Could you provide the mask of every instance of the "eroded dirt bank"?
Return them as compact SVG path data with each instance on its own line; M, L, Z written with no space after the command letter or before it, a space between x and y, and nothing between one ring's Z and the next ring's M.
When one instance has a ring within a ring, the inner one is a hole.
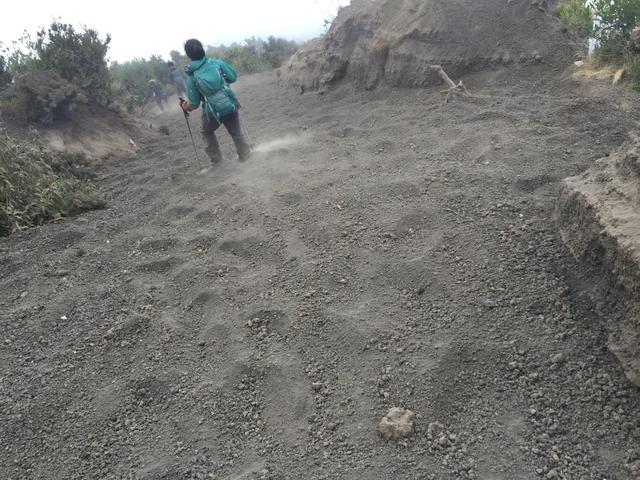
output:
M575 256L590 265L608 286L606 319L609 326L609 348L621 362L629 380L640 386L640 223L639 202L640 171L639 152L640 142L635 138L614 154L599 160L588 170L579 176L568 178L563 183L557 206L559 224L563 238Z
M142 143L138 159L115 161L107 170L101 185L110 197L110 208L0 239L0 417L0 477L8 479L252 479L460 479L619 479L638 478L640 465L640 391L627 381L619 364L606 349L606 332L601 317L602 289L588 282L558 236L552 215L560 179L579 173L621 143L639 115L637 96L613 99L589 86L568 85L551 90L515 84L447 104L435 90L355 93L345 88L323 96L298 94L278 88L270 75L246 78L238 90L258 154L245 165L229 161L213 173L200 173L178 111L154 122L170 126L171 135ZM415 411L416 434L401 443L386 443L375 429L391 405ZM445 440L431 438L426 430L433 421L443 424ZM225 150L230 158L230 140L223 134Z

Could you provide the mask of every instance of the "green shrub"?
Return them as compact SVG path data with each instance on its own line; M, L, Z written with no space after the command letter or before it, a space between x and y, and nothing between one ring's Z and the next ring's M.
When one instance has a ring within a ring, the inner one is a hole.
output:
M46 29L41 29L36 36L36 40L28 43L30 53L34 60L32 65L33 69L41 71L54 71L63 79L77 86L84 94L95 102L105 105L109 103L111 97L109 73L106 58L110 41L109 35L103 41L96 30L86 28L80 32L75 30L72 25L55 21Z
M190 62L189 58L185 55L176 50L172 50L170 53L170 57L171 61L173 61L175 65L179 70L183 71L185 66L189 64Z
M6 60L4 56L0 55L0 91L5 87L11 82L12 77L8 69L8 65Z
M625 67L628 81L631 87L635 90L640 91L640 55L628 55L625 63Z
M34 39L27 33L10 48L3 48L0 58L0 88L4 87L1 109L3 114L23 123L38 122L45 125L49 125L61 119L73 109L76 104L90 100L92 104L109 105L112 99L110 78L106 60L110 38L101 39L95 30L89 29L78 31L71 25L55 21L47 28L39 30Z
M4 91L0 100L0 110L5 117L23 124L38 123L47 126L66 119L79 104L86 102L86 99L78 87L60 77L55 71L34 71L17 76L14 83Z
M598 53L607 59L619 59L623 57L629 40L632 29L640 23L640 1L636 0L593 0L593 9L596 20L595 37L599 41Z
M557 6L557 12L563 22L579 35L581 38L586 39L590 38L594 33L594 24L593 13L587 0L571 0L567 3L562 3Z
M89 102L108 106L111 101L110 78L106 61L110 37L102 40L94 29L85 29L78 31L71 25L55 21L47 28L40 29L34 39L27 33L10 48L3 48L0 58L0 110L2 116L20 124L38 123L45 126L49 126L66 118L80 104Z
M269 63L272 68L278 68L298 50L298 46L296 42L270 36L264 44L262 58Z
M270 70L279 67L297 50L298 46L295 42L284 39L271 36L265 41L258 38L252 38L245 40L244 44L234 43L229 46L221 45L217 47L207 46L207 55L216 58L220 59L230 64L236 69L239 74L252 74Z
M236 71L240 74L250 74L262 72L269 70L272 68L270 64L255 52L247 48L239 46L234 46L225 50L225 51L221 59L233 66Z
M628 46L631 32L633 28L640 24L640 0L566 0L557 6L557 11L562 21L583 38L593 38L597 40L597 54L602 60L618 62L624 57Z
M104 202L91 181L94 176L91 164L80 156L68 153L59 153L49 152L38 146L17 142L5 133L0 131L0 235L7 235L13 231L21 229L53 219L57 219L84 210L104 207Z

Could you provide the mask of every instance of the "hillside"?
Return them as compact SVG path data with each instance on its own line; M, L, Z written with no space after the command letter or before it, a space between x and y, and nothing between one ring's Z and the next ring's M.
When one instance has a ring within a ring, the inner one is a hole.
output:
M323 89L347 81L361 88L372 89L381 84L397 87L416 87L439 84L440 79L427 67L431 64L441 65L454 79L472 73L486 73L485 81L499 76L511 83L522 77L526 79L536 76L547 78L556 77L575 60L577 46L563 25L549 14L550 7L556 3L527 0L457 0L453 1L383 0L356 0L340 11L327 34L311 42L297 53L281 70L283 81L305 91Z

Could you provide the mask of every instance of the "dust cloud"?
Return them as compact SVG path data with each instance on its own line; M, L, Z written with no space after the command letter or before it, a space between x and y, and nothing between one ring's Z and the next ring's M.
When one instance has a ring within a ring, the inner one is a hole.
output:
M286 136L272 140L260 143L253 148L253 152L266 154L275 152L295 146L301 145L306 143L310 140L310 135L286 135Z

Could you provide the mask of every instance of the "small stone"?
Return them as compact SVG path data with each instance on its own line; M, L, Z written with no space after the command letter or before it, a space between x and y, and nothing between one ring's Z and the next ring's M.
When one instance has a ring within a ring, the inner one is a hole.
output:
M409 436L414 432L414 421L415 416L414 412L401 408L395 407L390 409L386 416L381 419L378 430L387 441L392 440L396 441Z
M445 435L441 435L438 440L438 444L442 447L447 447L450 445L450 441L448 437Z
M428 425L427 432L428 436L434 438L439 435L444 431L444 427L441 423L437 422L433 422Z
M20 299L24 299L28 294L28 292L26 291L22 292L20 295Z
M318 391L322 389L323 385L323 383L319 382L315 382L311 384L312 388L314 391Z
M554 364L559 364L564 362L565 358L563 354L561 353L555 355L551 358L551 362Z

